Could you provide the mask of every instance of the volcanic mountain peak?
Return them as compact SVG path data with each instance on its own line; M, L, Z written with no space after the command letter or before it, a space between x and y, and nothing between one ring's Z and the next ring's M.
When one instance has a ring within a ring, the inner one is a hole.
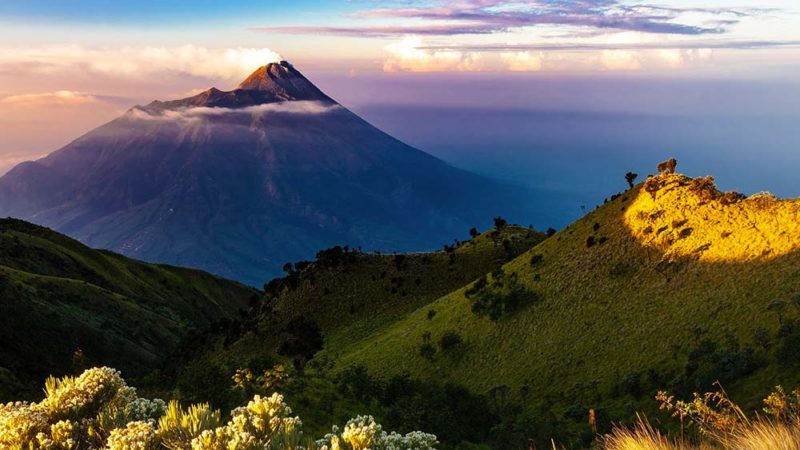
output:
M197 95L182 99L170 101L155 101L141 109L150 112L156 112L167 109L173 109L197 107L214 107L237 108L269 103L288 101L315 101L333 104L336 103L320 90L287 61L282 61L278 63L270 63L258 69L241 82L235 90L229 91L223 91L213 87Z
M271 93L277 98L283 100L331 100L316 87L287 61L282 61L278 63L271 63L259 68L238 85L238 89L249 91L254 90Z

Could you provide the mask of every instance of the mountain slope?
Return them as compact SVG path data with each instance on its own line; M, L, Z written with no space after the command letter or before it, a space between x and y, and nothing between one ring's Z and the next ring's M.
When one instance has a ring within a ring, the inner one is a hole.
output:
M20 164L0 179L0 216L14 216L57 229L91 246L110 249L139 259L196 267L258 286L277 273L284 262L310 257L320 248L340 244L382 250L426 250L500 213L517 222L528 223L538 217L534 207L511 208L524 202L526 191L496 183L452 167L381 132L322 93L290 64L284 62L261 67L233 91L210 90L189 98L132 108L123 116L92 131L39 161Z
M176 373L180 384L199 391L203 387L184 381L197 378L196 371L219 367L220 379L210 384L212 388L229 385L230 377L237 368L250 366L251 362L280 359L281 346L297 332L291 324L301 320L305 329L317 327L324 342L322 346L330 356L346 351L352 343L365 338L386 324L395 322L409 313L487 272L491 271L545 239L546 235L526 228L508 225L500 231L488 231L470 240L437 252L401 254L369 254L337 247L319 252L315 261L296 263L288 276L272 281L267 285L264 297L249 313L243 321L228 329L193 338L185 344L185 349L169 361L167 372ZM203 398L196 392L183 392L191 398ZM289 362L295 355L285 354Z
M113 364L131 375L140 375L160 364L190 329L235 318L257 293L254 289L195 270L146 264L107 252L93 250L71 239L47 229L18 220L0 219L0 342L0 396L5 397L30 383L37 387L48 374L60 374L72 371L74 351L80 348L87 363Z
M670 389L686 396L718 380L749 407L758 408L761 393L778 383L794 386L800 382L800 228L800 200L775 200L767 196L742 197L718 192L709 179L672 175L655 177L616 198L504 266L503 270L421 307L351 346L336 358L338 368L361 364L381 379L406 372L416 379L457 382L476 392L523 404L533 417L567 419L585 433L588 407L616 420L629 418L637 406L655 414L653 396L658 389ZM426 341L437 342L446 331L455 332L464 340L457 358L443 349L425 358L420 350ZM494 319L479 312L501 311ZM438 312L430 319L426 312L432 309Z

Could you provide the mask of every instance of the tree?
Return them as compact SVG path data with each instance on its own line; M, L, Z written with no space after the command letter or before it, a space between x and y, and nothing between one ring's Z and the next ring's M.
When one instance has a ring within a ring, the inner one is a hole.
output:
M472 227L469 231L470 236L474 239L475 238L479 235L479 232L476 227Z
M500 231L507 226L507 221L503 218L500 216L498 216L493 219L496 230Z
M633 172L627 172L625 175L625 179L631 188L634 186L634 182L637 177L638 177L638 174Z
M295 365L298 370L302 370L306 362L312 358L316 352L322 349L324 341L319 325L312 319L301 316L289 322L287 326L282 332L285 337L278 350L278 355L292 357Z

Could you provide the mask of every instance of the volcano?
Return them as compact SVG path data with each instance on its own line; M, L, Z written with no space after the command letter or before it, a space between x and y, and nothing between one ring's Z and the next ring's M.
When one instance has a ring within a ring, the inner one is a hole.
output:
M385 134L327 96L287 61L262 66L230 92L213 88L188 98L133 107L117 119L99 127L40 160L22 163L0 178L0 216L12 216L56 229L89 245L147 261L195 267L258 286L279 272L284 263L312 257L320 249L334 245L348 245L366 250L429 250L466 234L470 227L487 225L496 214L515 220L532 220L535 214L525 191L463 171Z

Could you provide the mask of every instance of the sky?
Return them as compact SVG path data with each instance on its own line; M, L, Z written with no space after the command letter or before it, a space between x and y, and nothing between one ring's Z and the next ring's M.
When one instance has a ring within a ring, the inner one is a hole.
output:
M681 154L696 167L731 168L731 151L741 158L744 129L764 147L764 170L796 160L798 136L788 124L800 116L800 6L797 0L348 0L241 1L185 0L93 1L0 0L0 174L22 161L41 157L140 103L187 96L213 86L229 90L259 66L282 58L290 61L328 94L398 137L464 168L520 183L565 190L553 174L578 154L623 164L634 160L643 170L666 152ZM744 183L752 190L757 182L794 196L781 171ZM644 120L665 124L644 138L625 124ZM598 150L598 134L605 136L603 144L610 149ZM656 149L658 142L669 143L679 148Z

